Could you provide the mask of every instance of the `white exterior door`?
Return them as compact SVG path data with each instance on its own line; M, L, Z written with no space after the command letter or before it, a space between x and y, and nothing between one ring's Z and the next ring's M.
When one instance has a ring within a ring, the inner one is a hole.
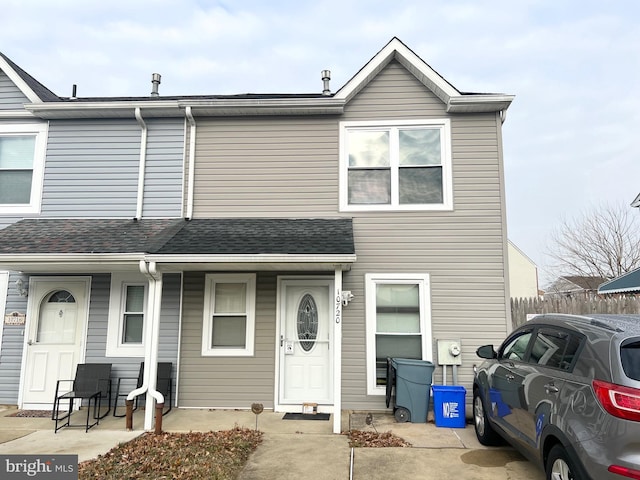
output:
M315 403L319 405L333 405L332 387L333 383L333 329L331 329L333 281L325 278L315 279L302 278L282 280L280 292L279 392L279 404L284 405Z
M21 404L23 409L52 409L57 379L72 379L77 365L83 356L85 326L87 322L87 304L89 284L88 279L74 281L60 278L32 278L30 280L27 336L25 345L26 355L24 360L22 398Z

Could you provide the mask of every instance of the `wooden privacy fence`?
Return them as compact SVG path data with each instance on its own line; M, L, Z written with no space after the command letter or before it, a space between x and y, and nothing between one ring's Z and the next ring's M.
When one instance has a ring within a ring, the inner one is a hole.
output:
M589 298L569 298L556 296L544 298L519 298L511 299L511 310L514 329L527 321L527 315L546 313L589 314L595 313L616 314L640 314L640 296L631 295L607 298L601 298L597 297Z

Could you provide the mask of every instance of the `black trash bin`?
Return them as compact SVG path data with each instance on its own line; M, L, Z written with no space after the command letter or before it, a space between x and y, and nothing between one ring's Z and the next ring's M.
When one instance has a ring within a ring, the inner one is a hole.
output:
M389 408L392 396L392 391L395 386L395 397L394 416L398 422L426 423L428 406L429 406L432 375L435 367L432 362L423 360L399 358L387 358L387 374L386 403Z

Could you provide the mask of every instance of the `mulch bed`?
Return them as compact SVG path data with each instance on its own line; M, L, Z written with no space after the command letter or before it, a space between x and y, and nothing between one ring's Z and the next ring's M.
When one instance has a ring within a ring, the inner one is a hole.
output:
M13 417L34 418L51 418L52 411L48 410L17 410L16 412L5 416L9 417Z

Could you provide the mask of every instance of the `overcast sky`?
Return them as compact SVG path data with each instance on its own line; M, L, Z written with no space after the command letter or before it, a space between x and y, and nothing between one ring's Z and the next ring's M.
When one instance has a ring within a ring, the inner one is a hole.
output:
M508 110L503 132L509 238L540 267L541 284L545 283L548 259L544 254L551 230L565 218L571 219L602 203L628 205L640 191L640 0L504 0L324 1L256 0L252 1L174 0L2 0L0 19L0 51L57 94L69 97L73 83L78 85L78 96L133 96L150 94L152 72L162 74L161 95L256 93L305 93L321 91L320 70L332 70L331 90L336 91L395 35L460 91L516 94L516 99Z

